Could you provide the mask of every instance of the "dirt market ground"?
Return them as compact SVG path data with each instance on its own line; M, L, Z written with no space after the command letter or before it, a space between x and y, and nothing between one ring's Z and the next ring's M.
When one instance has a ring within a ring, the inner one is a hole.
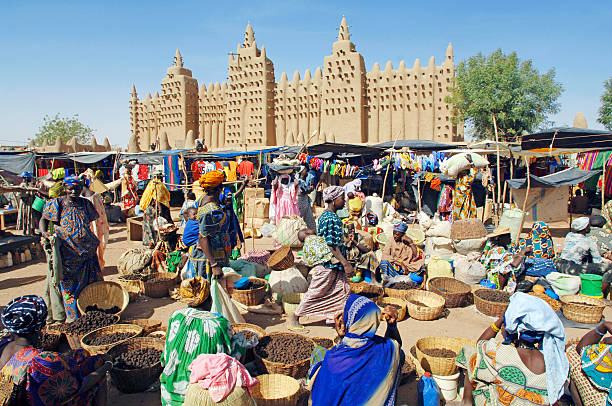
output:
M476 312L473 305L465 308L451 309L444 318L434 321L418 321L411 319L400 322L398 326L403 340L403 348L406 353L418 338L429 336L440 336L477 338L493 319ZM42 262L30 262L30 263L0 270L0 306L6 305L12 298L25 294L42 294L46 272L46 264ZM131 303L123 314L124 318L151 318L162 320L165 325L173 311L186 305L167 298L143 300ZM128 249L138 247L141 243L127 242L125 224L111 226L110 241L105 254L106 265L104 275L106 280L116 280L118 276L116 266L118 258ZM112 387L110 405L160 405L159 391L127 395L122 394ZM267 316L248 313L245 317L246 321L262 326L267 331L287 331L284 316ZM409 384L400 387L398 405L409 405L416 404L416 384L412 379ZM308 325L307 335L334 338L336 333L331 326L327 326L322 322L317 322ZM549 224L553 233L556 250L562 249L562 237L567 231L567 224ZM255 240L255 248L272 248L272 242L268 239ZM582 336L588 330L566 329L569 338ZM604 315L607 319L612 317L611 309L606 308ZM250 250L253 242L248 239L246 247ZM385 327L381 326L383 333Z

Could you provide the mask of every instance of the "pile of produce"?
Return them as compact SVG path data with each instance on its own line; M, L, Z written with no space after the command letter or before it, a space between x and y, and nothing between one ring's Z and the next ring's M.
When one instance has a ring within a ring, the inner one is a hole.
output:
M479 289L476 294L482 299L493 302L505 303L509 303L509 298L508 294L502 291L497 290L493 289Z
M262 358L269 360L267 361L289 364L293 364L309 358L312 353L314 346L312 342L304 337L297 335L290 334L288 335L280 334L278 335L266 336L260 339L259 343L255 349L256 353Z
M118 369L127 370L146 368L151 367L160 361L162 351L152 348L143 348L120 354L114 360L114 367Z
M53 334L43 330L38 332L35 337L32 344L34 348L43 350L48 351L54 351L57 349L58 339L57 340L58 334Z
M89 339L89 341L84 344L95 346L106 345L125 340L134 336L134 333L130 332L116 332L112 333L106 334Z
M243 335L247 341L247 342L252 340L253 337L257 337L259 340L259 336L255 331L249 330L242 330L238 332L238 333Z
M98 311L90 311L75 321L64 325L61 327L61 331L68 334L79 335L84 335L96 329L112 325L116 319L113 315Z
M334 345L333 340L325 338L314 338L313 341L318 345L325 348L330 348Z
M389 286L388 287L392 289L405 290L415 289L419 287L419 284L417 284L413 282L407 282L403 281L401 282L397 282Z
M114 306L108 309L106 309L98 308L98 306L94 304L95 305L87 306L85 310L86 313L94 311L103 312L109 314L116 314L121 310L118 306Z
M441 348L426 348L428 349L423 349L422 352L427 355L432 357L445 358L455 358L457 357L457 353L449 349Z
M376 292L367 292L363 291L358 294L369 299L376 299L380 297L381 295L380 293Z
M141 274L138 273L134 274L130 274L121 276L120 279L130 281L143 281L150 275Z

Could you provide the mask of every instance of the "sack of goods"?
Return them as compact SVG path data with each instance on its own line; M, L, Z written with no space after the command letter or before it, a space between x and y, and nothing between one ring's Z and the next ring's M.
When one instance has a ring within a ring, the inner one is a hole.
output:
M477 168L487 167L489 164L488 160L482 156L476 153L460 153L443 162L440 167L441 172L446 175L450 177L456 178L458 174L465 170L469 169L472 165ZM472 162L467 159L468 154L471 158Z
M455 250L460 254L466 255L472 252L480 252L487 240L487 232L481 220L473 218L475 219L458 220L453 223L451 229L451 237Z
M303 245L298 238L298 232L308 227L305 222L301 217L294 215L286 216L281 219L273 235L277 243L284 246L295 247L300 247Z

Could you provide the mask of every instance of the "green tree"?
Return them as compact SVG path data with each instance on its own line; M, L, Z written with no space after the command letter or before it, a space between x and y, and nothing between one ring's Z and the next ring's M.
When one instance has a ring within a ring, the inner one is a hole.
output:
M598 111L599 116L597 121L603 125L607 130L612 130L612 78L604 82L604 92L601 97L601 102L602 104Z
M455 124L464 121L473 128L473 137L480 139L494 139L494 129L493 114L496 121L500 140L509 139L520 135L525 131L533 131L546 120L549 115L559 111L557 100L563 90L562 85L555 81L555 72L553 68L541 75L533 66L531 60L520 61L515 51L506 55L499 49L488 56L484 56L480 53L457 65L455 79L445 102L453 104L453 120Z
M46 115L43 120L43 123L33 138L31 138L35 143L36 145L40 145L45 141L49 144L55 144L58 135L65 144L75 136L78 142L84 143L89 142L92 137L95 130L80 122L78 114L76 114L71 117L60 117L59 113L52 117Z

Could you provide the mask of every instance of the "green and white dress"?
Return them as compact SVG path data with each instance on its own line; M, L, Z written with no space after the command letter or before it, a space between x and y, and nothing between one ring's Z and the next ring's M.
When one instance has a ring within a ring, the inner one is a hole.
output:
M161 359L164 368L160 378L161 384L161 401L164 406L169 405L175 406L183 405L187 388L189 382L190 372L188 368L198 355L224 353L239 359L244 355L246 348L246 341L241 334L233 335L232 329L228 320L217 314L193 308L175 310L169 321L165 346Z

